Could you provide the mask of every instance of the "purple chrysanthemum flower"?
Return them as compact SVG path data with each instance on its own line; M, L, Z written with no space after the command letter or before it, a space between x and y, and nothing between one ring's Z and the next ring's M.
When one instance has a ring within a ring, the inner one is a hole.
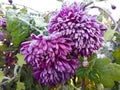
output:
M76 3L73 3L70 7L68 4L68 6L66 5L58 12L56 16L52 18L50 22L48 27L50 35L51 34L56 32L58 33L59 31L59 33L61 32L64 37L71 38L74 43L73 50L73 54L78 56L79 55L86 57L87 57L100 48L102 44L103 40L103 31L107 30L106 29L106 27L101 23L97 20L97 16L94 15L94 16L89 15L86 10L83 10L85 5L85 4L80 5Z
M0 25L5 31L6 29L6 19L5 18L1 18L0 21Z
M48 85L55 85L59 83L63 83L67 81L72 76L73 76L79 65L79 61L76 59L68 59L67 56L71 51L72 50L71 46L73 45L69 39L67 38L62 37L58 34L49 36L50 37L44 38L43 36L39 35L40 36L35 36L33 33L31 36L32 41L30 41L22 43L21 53L25 55L25 59L27 63L31 65L33 68L34 76L40 83Z
M4 33L2 32L0 32L0 41L3 41L4 37Z
M79 64L78 60L76 59L67 59L57 58L55 62L51 64L51 66L44 67L43 69L42 65L39 69L39 67L34 67L33 69L34 73L34 77L41 83L51 86L54 86L58 84L64 83L70 79L74 74L78 68Z

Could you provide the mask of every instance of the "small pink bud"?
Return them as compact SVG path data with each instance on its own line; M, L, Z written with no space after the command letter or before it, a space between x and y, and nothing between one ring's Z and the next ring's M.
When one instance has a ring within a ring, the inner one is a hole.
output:
M89 63L88 61L83 61L82 65L84 66L82 67L87 67Z

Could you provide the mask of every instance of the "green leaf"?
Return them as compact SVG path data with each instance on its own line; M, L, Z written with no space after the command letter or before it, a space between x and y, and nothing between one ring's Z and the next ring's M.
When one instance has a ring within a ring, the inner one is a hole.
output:
M44 85L43 88L43 90L49 90L48 86L46 85Z
M5 63L5 61L3 57L0 57L0 66L3 66Z
M3 44L0 44L0 51L4 51L6 48L7 47Z
M3 71L0 71L0 81L1 83L4 78L4 74Z
M100 83L100 78L98 74L95 69L93 70L89 73L89 76L90 80L94 81L96 83Z
M115 31L113 30L107 30L104 34L104 38L106 42L111 40L113 38Z
M23 83L19 81L17 83L17 89L15 90L25 90L25 86L24 83Z
M109 64L110 62L111 64L111 59L107 58L103 58L101 59L97 59L95 63L94 67L99 68L101 68L101 65L103 67Z
M80 67L77 71L76 74L77 76L81 76L81 78L85 78L88 74L89 72L88 68L84 67Z
M104 88L103 84L99 83L98 85L97 83L97 90L104 90Z
M103 19L103 15L101 13L97 18L98 20L102 22Z
M56 89L59 90L78 90L76 89L75 88L75 87L68 84L66 84L62 86L62 89Z
M62 2L64 1L62 0L56 0Z
M81 64L84 60L84 58L82 56L79 56L78 58Z
M36 85L36 83L39 83L35 80L34 79L32 74L33 72L32 71L32 67L30 67L30 66L26 64L26 65L23 66L20 74L20 78L22 78L21 82L24 82L26 90L35 90L30 88L37 86ZM36 81L36 82L35 83L35 81ZM40 88L40 90L41 90L41 89Z
M20 12L24 14L28 13L27 12L27 9L25 7L21 9Z
M113 87L114 85L114 81L120 81L120 65L119 65L115 63L111 63L111 60L108 58L104 58L102 59L97 59L95 65L94 66L95 70L96 68L98 72L99 71L98 73L100 77L101 81L102 84L106 87Z
M20 54L15 55L17 56L18 60L18 65L22 67L24 63L25 64L26 64L24 60L24 56Z
M115 50L114 50L113 55L114 59L115 57L116 63L120 64L120 47L118 48Z
M7 14L7 29L10 33L11 34L14 47L18 47L22 41L24 41L26 37L28 37L30 33L29 34L30 30L30 26L24 22L19 19L19 16L18 18L16 14L15 16L15 12L9 12L11 11L7 12L6 16Z

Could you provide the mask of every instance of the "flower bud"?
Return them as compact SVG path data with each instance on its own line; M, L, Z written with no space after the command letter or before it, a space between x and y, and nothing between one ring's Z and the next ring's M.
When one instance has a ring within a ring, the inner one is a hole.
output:
M86 67L90 64L89 63L88 61L83 61L82 65L84 66L82 67Z
M111 5L111 7L113 10L117 8L116 7L115 5Z
M8 0L8 1L11 5L13 2L12 0Z

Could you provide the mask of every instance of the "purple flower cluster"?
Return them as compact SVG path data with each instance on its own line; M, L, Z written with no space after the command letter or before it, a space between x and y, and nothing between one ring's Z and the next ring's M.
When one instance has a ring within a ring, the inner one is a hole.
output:
M103 33L106 29L106 28L102 23L97 20L97 16L92 16L88 14L86 10L84 10L85 4L80 4L74 3L71 5L64 5L64 6L51 20L48 27L48 30L50 34L49 36L45 37L41 35L35 36L37 35L32 34L31 37L31 41L23 42L22 44L21 53L25 55L25 59L27 63L33 67L33 73L34 77L38 80L38 82L46 85L53 86L59 84L64 83L72 77L78 68L79 67L79 63L78 56L88 57L97 50L101 47L103 40ZM84 61L83 66L86 67L87 67L88 63Z
M32 33L31 38L32 40L27 42L23 42L22 44L21 53L25 55L25 59L27 63L31 65L33 67L34 77L41 83L48 85L53 86L60 83L64 83L72 77L79 66L79 61L77 59L73 59L67 58L67 55L71 52L73 43L71 42L69 38L60 37L62 36L59 34L50 35L49 37L45 38L43 36L39 35L40 36L36 36L33 34Z
M49 31L50 34L58 32L56 33L62 33L63 37L71 38L74 43L73 47L73 51L72 52L75 56L78 55L76 56L82 55L80 56L86 57L90 56L90 55L101 47L103 40L103 31L107 30L106 29L106 27L101 23L97 20L97 16L94 15L94 16L89 15L86 10L84 10L85 3L81 5L77 3L73 3L70 7L70 5L66 5L59 11L57 15L52 18L48 27Z
M5 18L1 18L0 21L0 25L5 31L6 29L6 19Z

